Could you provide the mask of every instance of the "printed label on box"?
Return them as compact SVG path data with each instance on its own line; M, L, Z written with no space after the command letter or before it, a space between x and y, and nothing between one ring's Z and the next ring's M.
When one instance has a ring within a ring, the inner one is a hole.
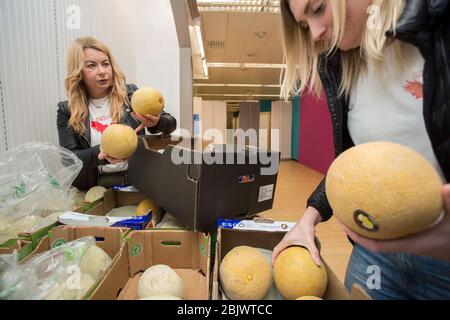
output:
M261 186L260 189L259 193L258 202L262 202L265 201L270 200L273 198L274 184L270 184L272 185Z
M290 230L295 226L295 222L277 221L264 221L242 220L238 220L218 219L217 224L218 228L232 229L241 230L247 230L251 231L255 230L257 231L280 232L286 232Z

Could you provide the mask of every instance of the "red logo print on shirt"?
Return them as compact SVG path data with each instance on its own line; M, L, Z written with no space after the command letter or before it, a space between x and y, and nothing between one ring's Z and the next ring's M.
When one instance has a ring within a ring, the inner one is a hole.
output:
M96 121L91 121L90 125L91 127L92 128L100 133L103 133L108 127L109 126Z
M408 92L417 100L423 99L423 87L422 72L414 74L414 80L410 81L406 81L406 82L403 86L404 89Z

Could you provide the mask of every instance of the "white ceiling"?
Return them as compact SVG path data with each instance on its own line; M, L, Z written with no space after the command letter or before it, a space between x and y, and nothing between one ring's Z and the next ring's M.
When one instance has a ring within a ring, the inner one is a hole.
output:
M280 32L280 18L279 13L255 12L200 12L201 26L206 58L208 63L258 63L281 64L283 60ZM223 68L208 67L209 76L207 80L196 79L194 83L209 84L240 84L279 85L281 69ZM216 87L194 86L194 95L209 100L279 100L280 87L239 87L231 86Z

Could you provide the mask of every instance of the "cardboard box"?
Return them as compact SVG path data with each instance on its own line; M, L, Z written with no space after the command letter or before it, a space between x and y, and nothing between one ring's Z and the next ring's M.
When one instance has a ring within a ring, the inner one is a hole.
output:
M42 228L32 233L28 232L18 234L17 238L8 240L0 245L0 254L8 254L13 252L17 249L18 256L20 261L30 254L37 246L44 237L47 236L48 232L59 225L58 221L48 226ZM92 204L86 204L86 203L82 206L80 206L74 210L75 212L82 213L100 204L104 200L100 199Z
M82 205L73 211L77 213L84 213L97 216L104 216L112 210L117 207L132 205L136 205L147 197L142 192L121 192L110 189L105 193L104 198L98 200L92 203ZM0 245L0 254L6 254L11 253L17 250L20 261L34 251L40 242L51 230L60 225L61 224L57 222L32 233L20 233L16 239L11 239ZM147 218L139 218L138 221L126 221L123 223L117 224L118 227L122 227L141 230L140 229L150 228L154 226L152 219L153 213L149 213Z
M229 218L251 216L272 208L276 187L279 164L280 152L268 153L264 150L234 145L213 145L209 142L197 139L187 139L179 138L179 141L173 141L169 138L165 138L150 136L140 136L137 151L129 160L128 180L133 185L146 194L168 212L175 216L184 225L193 231L211 232L215 230L217 218ZM277 159L266 165L261 164L263 154L266 159ZM261 170L272 168L273 174L265 175ZM224 164L213 163L209 162L210 156ZM254 159L256 164L251 164L250 159ZM237 164L239 160L245 164Z
M126 206L136 206L143 200L147 198L145 194L141 192L125 191L119 191L112 189L110 189L104 194L103 201L100 202L95 206L84 213L88 215L101 216L105 216L112 210L119 207ZM115 226L120 227L124 227L129 228L135 230L142 230L153 227L152 218L153 213L150 211L145 217L138 217L137 219L133 219L125 220L119 223L116 223Z
M18 260L21 261L30 254L33 250L33 244L31 241L18 239L11 239L0 246L0 255L3 254L9 254L15 252L13 251L17 251L18 256Z
M222 260L227 253L237 246L248 246L270 250L272 251L277 244L281 241L286 232L271 232L255 230L223 229L219 227L217 237L215 262L214 266L212 290L212 300L220 300L224 299L220 290L220 284L219 267ZM362 289L358 287L354 288L351 295L333 271L323 259L328 275L328 287L323 300L332 300L369 299Z
M50 231L47 236L42 239L35 250L22 261L25 262L37 255L48 251L56 247L83 237L91 236L95 237L97 246L104 250L112 259L112 266L116 263L125 244L126 235L131 231L129 229L121 228L89 227L59 226ZM103 279L97 281L85 295L83 299L87 299Z
M56 247L83 237L90 236L95 237L97 245L105 251L112 259L116 256L125 242L126 236L131 230L124 228L96 227L78 227L61 225L48 232L47 236L44 237L33 251L25 260L27 260L36 255L50 250Z
M198 232L179 230L166 231L162 230L146 230L144 231L133 231L128 235L127 244L101 283L90 298L94 300L138 300L138 283L143 272L153 265L162 264L168 265L180 275L184 282L184 300L208 300L210 296L209 292L210 286L210 237Z
M42 239L46 236L49 231L56 227L60 223L54 223L50 225L42 228L32 233L19 233L16 239L11 239L1 244L0 245L0 254L8 254L17 251L19 260L20 261L30 254L37 246Z

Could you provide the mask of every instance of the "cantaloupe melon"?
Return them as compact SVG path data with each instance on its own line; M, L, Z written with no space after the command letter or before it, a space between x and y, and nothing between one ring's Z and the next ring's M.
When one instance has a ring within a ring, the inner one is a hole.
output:
M164 99L161 93L157 90L153 88L149 87L143 87L133 93L131 101L131 105L133 110L145 116L149 114L157 116L161 113L164 107Z
M299 298L297 297L309 296L322 297L326 292L328 281L327 271L323 264L320 267L316 265L307 249L300 247L290 247L280 253L275 262L273 271L275 284L280 293L287 299L292 300Z
M108 127L103 133L101 137L101 150L106 153L111 157L117 159L127 159L131 157L137 149L138 139L137 135L134 130L130 127L125 125L115 124Z
M440 177L431 164L418 153L407 147L397 144L386 142L374 142L356 146L341 154L332 164L328 172L326 180L326 193L330 204L339 221L354 231L366 237L376 239L392 239L399 238L422 231L438 220L442 212L443 204L441 193L442 182Z
M79 266L82 272L89 274L95 281L101 278L110 266L112 262L111 258L106 252L96 245L90 245L87 249L80 261Z
M137 206L120 206L122 207L117 207L108 212L105 216L110 217L131 217L136 215L136 210Z
M145 298L156 295L168 295L177 297L181 299L183 298L184 288L184 284L182 278L170 267L166 265L154 265L146 270L143 274L139 280L138 287L138 292L139 298Z
M270 289L273 282L272 272L270 264L260 251L254 248L247 246L240 246L234 248L226 254L221 263L219 268L220 280L222 288L229 299L234 300L260 300L264 298Z
M81 273L79 281L79 287L71 287L75 285L70 280L66 279L54 284L45 294L45 300L80 300L89 289L94 285L95 281L89 274Z
M320 298L319 297L309 296L308 296L303 296L305 297L300 297L295 300L324 300Z
M88 292L90 288L94 285L95 281L90 274L85 273L81 273L80 277L79 281L80 279L79 287L74 287L69 289L69 287L67 281L63 284L64 296L64 300L80 300L84 295L84 294ZM72 282L71 285L73 285Z
M92 203L102 198L106 192L108 190L102 186L95 186L88 190L88 191L85 196L85 202L90 203Z
M150 199L147 198L147 199L142 200L138 205L136 211L136 216L143 216L147 214L150 209L151 209L153 214L156 214L159 209L159 206Z

